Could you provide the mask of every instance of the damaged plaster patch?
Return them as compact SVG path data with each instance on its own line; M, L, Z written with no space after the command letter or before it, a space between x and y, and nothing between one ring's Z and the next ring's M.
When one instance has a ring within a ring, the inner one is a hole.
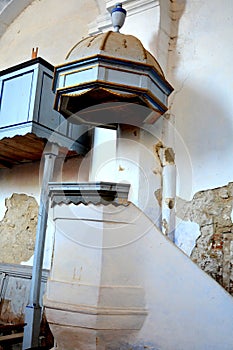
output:
M164 147L162 143L163 142L159 142L154 145L153 146L153 151L156 159L160 167L159 169L156 169L157 174L161 174L161 169L163 166L161 158L161 149L165 148Z
M155 169L154 172L157 174L161 174L162 170L161 169L167 165L174 165L175 163L175 154L173 149L169 147L166 147L160 140L159 142L153 145L153 152L158 163L160 167L159 169Z
M154 192L154 194L157 200L160 207L162 206L162 192L160 188L158 189Z
M175 199L173 198L167 198L166 197L165 202L169 209L173 209L175 205Z
M167 220L164 218L162 221L162 225L163 231L165 234L166 235L168 235L169 231L169 226Z
M194 247L195 247L197 238L200 236L200 231L199 226L197 223L188 221L182 221L176 225L175 244L185 253L189 256L190 256Z
M233 183L229 183L228 185L222 187L199 192L195 194L192 200L188 202L177 197L177 205L176 209L178 217L185 221L189 221L197 223L200 229L200 234L192 251L191 257L194 262L224 287L229 293L233 294L233 226L232 219L233 197ZM187 232L187 236L191 233Z
M38 204L34 198L25 194L18 194L14 193L11 197L6 199L5 204L7 209L4 217L2 221L0 221L0 245L1 255L0 262L5 263L13 263L17 264L29 259L34 254L34 248L36 232L38 209Z
M166 163L169 164L175 164L175 154L172 148L166 148L164 154Z

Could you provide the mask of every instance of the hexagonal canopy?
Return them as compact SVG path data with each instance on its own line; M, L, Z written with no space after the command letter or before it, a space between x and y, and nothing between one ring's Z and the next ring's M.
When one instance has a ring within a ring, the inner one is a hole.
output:
M156 59L147 51L136 37L115 32L110 32L99 34L95 36L86 38L75 45L68 54L66 63L55 68L54 84L53 89L56 94L55 105L55 109L72 122L79 124L84 123L92 125L111 125L119 123L138 125L148 122L152 123L167 110L167 99L173 89L169 83L165 80L164 75ZM141 106L146 107L143 113Z

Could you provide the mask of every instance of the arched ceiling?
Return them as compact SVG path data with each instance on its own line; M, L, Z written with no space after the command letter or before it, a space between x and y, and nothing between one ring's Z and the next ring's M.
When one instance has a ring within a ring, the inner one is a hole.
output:
M30 4L31 4L33 0L0 0L0 37L2 36L5 31L8 27L21 12Z

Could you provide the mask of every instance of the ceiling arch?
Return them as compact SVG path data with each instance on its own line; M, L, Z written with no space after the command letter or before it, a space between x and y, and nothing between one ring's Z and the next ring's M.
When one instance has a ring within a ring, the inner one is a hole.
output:
M1 37L9 26L25 8L32 3L33 0L0 0L0 37Z

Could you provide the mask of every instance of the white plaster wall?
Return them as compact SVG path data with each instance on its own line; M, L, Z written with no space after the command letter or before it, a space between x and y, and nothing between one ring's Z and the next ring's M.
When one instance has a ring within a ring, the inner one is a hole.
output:
M6 68L10 66L31 59L31 51L33 47L39 47L39 55L53 64L58 64L63 62L67 53L71 47L84 37L88 35L88 23L94 20L99 13L95 0L66 0L65 2L61 0L34 0L14 21L6 30L0 39L0 69Z
M12 167L11 169L0 169L0 219L1 221L5 213L5 199L10 197L14 193L23 193L36 199L39 204L43 169L43 165L39 160L38 162L26 163ZM84 181L82 182L88 181L89 165L89 156L86 157L85 161L80 157L69 158L68 160L60 156L56 159L56 164L54 172L54 179L59 182Z
M200 228L198 224L194 222L187 221L183 221L177 218L176 219L176 227L175 244L185 253L189 256L190 256L194 247L195 247L197 238L200 236Z
M232 181L233 167L232 157L233 151L233 105L232 100L233 88L231 78L233 74L233 67L232 63L233 55L232 47L233 19L231 15L233 11L233 2L226 0L220 2L216 0L199 1L187 0L183 14L179 22L177 46L173 54L170 69L170 74L168 78L176 89L170 100L171 106L171 111L175 116L177 133L185 143L176 142L176 162L179 173L178 190L178 195L186 199L192 198L193 194L200 190L222 186ZM184 163L184 145L186 146L191 160L192 169L188 171ZM187 185L190 179L192 175L192 183Z
M159 224L160 214L160 208L155 196L155 191L161 187L161 169L154 153L154 145L163 139L161 134L156 127L148 125L144 130L139 130L139 128L131 126L118 131L101 128L96 128L93 148L91 152L92 156L91 173L89 179L91 181L109 181L123 183L130 183L130 188L129 199L142 210L157 224ZM84 159L83 164L86 164Z
M116 181L117 176L116 172L117 172L115 159L116 157L116 143L117 131L110 129L100 128L96 127L94 131L93 150L92 148L91 155L92 161L91 172L89 176L89 181Z

